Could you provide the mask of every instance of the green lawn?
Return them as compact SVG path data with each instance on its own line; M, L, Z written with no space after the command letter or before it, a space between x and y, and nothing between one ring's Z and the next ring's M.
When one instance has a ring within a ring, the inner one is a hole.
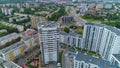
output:
M78 26L75 31L79 34L83 34L83 27L82 26Z
M66 49L67 47L67 45L61 45L61 48Z
M79 17L89 22L92 22L101 23L101 20L90 19L84 18L82 17L83 16Z
M100 23L102 21L98 20L90 19L84 19L87 20L89 22L93 22Z

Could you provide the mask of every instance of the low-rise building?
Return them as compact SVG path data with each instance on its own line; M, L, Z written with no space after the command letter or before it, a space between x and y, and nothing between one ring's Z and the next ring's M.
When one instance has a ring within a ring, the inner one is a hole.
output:
M29 19L28 18L28 16L13 16L15 17L10 17L9 20L9 22L14 22L14 20L17 22L25 20Z
M87 12L85 11L88 11L88 7L86 6L81 6L79 7L78 7L81 15L83 15Z
M82 36L76 33L71 32L71 33L60 32L60 43L67 44L67 45L72 47L73 46L79 47L82 48Z
M14 33L12 33L5 36L1 37L0 38L0 46L2 46L6 44L7 42L11 42L11 41L20 37L21 37L20 34Z
M34 16L30 16L32 27L33 28L37 28L36 17Z
M111 62L112 64L120 67L120 54L113 54L112 57Z
M70 23L74 21L74 18L71 16L62 16L60 19L61 22L64 23Z
M24 55L25 52L24 47L25 49L25 44L22 42L18 42L14 44L13 44L8 47L4 48L5 49L0 50L0 54L3 59L6 60L13 61L23 55Z
M8 26L16 28L20 31L23 31L24 30L24 26L15 24L4 22L0 22L0 23L5 25Z
M0 58L0 68L23 68L13 62L8 60L4 60L3 58Z
M0 29L0 33L4 32L8 32L7 31L6 29L2 29L1 31Z
M39 47L40 43L39 39L38 34L34 34L36 35L26 36L25 36L21 39L25 44L25 51L29 51L29 50L34 48L34 47L38 45Z
M73 68L119 68L119 67L111 65L109 61L103 60L102 58L98 58L88 55L81 53L83 52L78 51L77 53L76 51L76 54L73 59Z

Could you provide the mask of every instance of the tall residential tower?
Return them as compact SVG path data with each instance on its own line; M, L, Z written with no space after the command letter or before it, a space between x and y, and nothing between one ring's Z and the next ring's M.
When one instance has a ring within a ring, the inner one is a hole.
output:
M111 60L112 53L113 54L120 54L120 29L118 29L114 27L109 26L101 24L91 23L86 23L84 27L84 31L83 38L84 41L82 45L84 46L82 47L88 50L94 51L98 53L105 59Z
M58 23L50 22L47 22L43 23L39 23L38 25L39 37L41 41L40 42L41 47L40 48L42 55L42 63L43 65L48 64L50 63L48 62L57 62L58 58L58 52L59 38L59 32L58 34L59 28L59 24Z

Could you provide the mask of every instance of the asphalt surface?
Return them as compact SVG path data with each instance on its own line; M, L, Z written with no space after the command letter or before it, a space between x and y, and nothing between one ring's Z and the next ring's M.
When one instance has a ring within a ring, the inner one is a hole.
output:
M80 16L76 14L75 8L71 6L67 6L66 9L67 12L69 16L73 16L76 22L76 25L78 26L82 26L86 23L84 22L88 22L80 18Z
M66 49L63 53L62 58L62 68L72 68L72 62L69 56L68 55L68 50L70 49Z
M54 63L50 63L48 66L48 68L57 68L56 64L57 65L58 64Z

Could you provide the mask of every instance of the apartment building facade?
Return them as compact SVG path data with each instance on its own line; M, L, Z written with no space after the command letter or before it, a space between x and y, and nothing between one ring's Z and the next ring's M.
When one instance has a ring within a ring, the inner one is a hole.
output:
M120 30L114 27L107 26L107 25L92 23L86 23L84 27L83 40L83 44L84 46L82 47L88 50L94 51L98 53L105 59L111 60L112 53L113 54L118 54L120 53L120 49L118 48L120 48L119 43L120 45L119 39L120 41Z
M39 23L38 25L39 37L41 41L40 42L41 48L40 49L42 53L42 64L44 65L49 63L50 62L57 62L58 60L58 53L59 39L59 35L58 31L59 27L58 23L50 22L47 22L43 23Z

